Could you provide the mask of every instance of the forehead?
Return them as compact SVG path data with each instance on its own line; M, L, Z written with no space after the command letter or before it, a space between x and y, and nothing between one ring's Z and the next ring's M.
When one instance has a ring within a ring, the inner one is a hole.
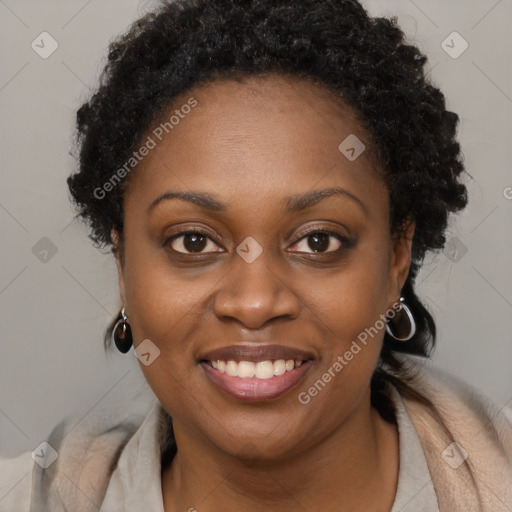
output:
M202 190L214 192L216 197L233 197L254 202L258 196L269 201L313 189L316 183L327 186L345 185L355 193L368 194L373 191L381 194L382 182L376 171L371 142L354 112L332 91L317 83L284 75L268 75L245 78L240 81L229 79L216 80L193 88L176 98L146 134L155 142L155 146L133 171L127 197L132 196L148 205L166 190ZM340 150L340 144L355 137L365 144L365 150L356 160L350 161ZM195 103L193 108L184 107Z

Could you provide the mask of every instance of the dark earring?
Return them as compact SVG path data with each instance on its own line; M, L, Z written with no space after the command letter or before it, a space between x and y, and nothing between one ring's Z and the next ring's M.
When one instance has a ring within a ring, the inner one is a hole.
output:
M123 307L120 314L119 318L114 327L112 333L112 340L117 348L122 354L127 353L130 349L133 343L131 328L128 322L127 323L128 318L125 314L125 308Z

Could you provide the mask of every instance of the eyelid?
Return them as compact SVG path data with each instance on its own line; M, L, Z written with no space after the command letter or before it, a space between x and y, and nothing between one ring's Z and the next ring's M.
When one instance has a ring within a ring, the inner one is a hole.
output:
M321 225L311 225L301 230L296 234L294 236L298 241L308 234L320 232L327 233L331 235L341 237L347 240L351 238L349 234L347 234L351 232L343 225L339 224L347 233L346 235L342 234L339 229L337 229L331 226Z

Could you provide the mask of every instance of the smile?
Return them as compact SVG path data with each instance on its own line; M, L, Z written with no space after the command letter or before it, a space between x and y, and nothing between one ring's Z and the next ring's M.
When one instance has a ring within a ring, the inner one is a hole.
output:
M301 367L303 360L285 360L281 359L274 361L268 360L256 362L246 361L236 362L231 360L227 362L223 360L209 361L213 368L232 377L247 378L267 379L282 375L286 372Z
M210 352L200 359L199 363L209 380L228 395L239 400L256 402L275 399L288 392L299 384L313 363L312 355L299 350L277 345L247 345L243 344L226 347Z

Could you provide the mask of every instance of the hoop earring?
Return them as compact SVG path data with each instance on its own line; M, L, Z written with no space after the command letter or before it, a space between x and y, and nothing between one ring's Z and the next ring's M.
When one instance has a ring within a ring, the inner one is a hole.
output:
M125 308L123 307L120 313L119 319L116 323L112 331L112 340L118 350L122 353L127 353L130 349L132 345L133 341L132 335L131 328L128 322L127 323L128 318L125 314Z
M401 342L410 340L414 335L416 331L416 324L413 316L408 306L406 305L404 297L400 297L400 309L399 311L403 310L406 314L410 325L410 330L408 334L404 337L400 337L394 334L391 329L389 325L389 319L387 319L386 324L386 331L390 336L396 340Z

